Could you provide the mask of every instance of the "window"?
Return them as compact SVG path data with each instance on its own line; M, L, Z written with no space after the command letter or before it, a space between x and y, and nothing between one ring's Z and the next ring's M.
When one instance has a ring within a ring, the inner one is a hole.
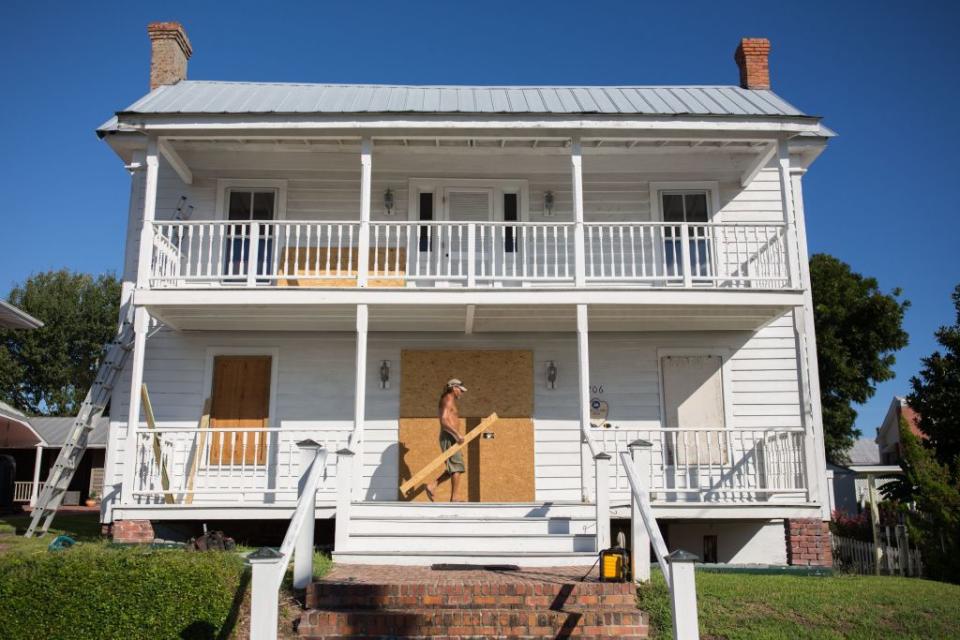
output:
M226 192L226 219L238 223L228 225L228 248L225 257L225 270L228 275L241 276L246 274L250 251L249 241L250 225L245 223L249 221L270 221L276 218L277 191L273 189L239 188L229 188ZM258 264L256 269L258 276L268 273L272 264L273 244L273 229L271 225L260 226L260 237L258 243Z
M708 223L710 218L709 194L706 190L686 191L672 191L660 191L662 218L665 223ZM688 252L692 277L708 278L712 273L711 264L712 256L708 228L704 226L688 226ZM682 254L682 232L680 226L667 226L664 231L664 255L668 276L684 276L684 264Z
M704 535L703 539L702 562L709 564L714 564L718 563L718 535Z

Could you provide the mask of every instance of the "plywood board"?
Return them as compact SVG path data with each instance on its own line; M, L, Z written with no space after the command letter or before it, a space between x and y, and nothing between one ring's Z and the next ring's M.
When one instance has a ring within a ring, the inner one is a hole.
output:
M277 285L283 287L355 287L358 268L358 248L354 246L340 248L312 247L284 248L278 268L278 275L290 277L278 278ZM368 279L368 287L405 287L405 280L395 276L404 276L406 268L406 248L381 247L370 250L368 268L370 275ZM329 260L329 272L338 273L343 277L323 278L310 277L311 275L326 274Z
M224 464L266 464L267 432L235 432L229 435L214 433L218 429L266 429L269 425L269 407L271 368L271 356L215 356L214 361L213 387L211 402L210 426L213 431L208 462L213 465Z
M462 498L471 501L531 501L535 497L533 435L533 353L525 350L499 351L420 351L404 350L401 355L400 380L400 484L440 454L438 404L445 382L452 377L460 378L469 390L458 402L462 428L466 434L493 411L501 417L489 431L495 436L478 438L467 446L464 457L466 471L462 480ZM438 491L438 499L447 500L450 495L449 481L444 481ZM427 499L422 487L413 491L412 500Z

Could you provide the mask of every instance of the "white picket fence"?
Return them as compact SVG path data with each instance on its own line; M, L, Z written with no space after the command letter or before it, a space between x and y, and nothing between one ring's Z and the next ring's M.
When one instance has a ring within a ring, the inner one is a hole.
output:
M832 535L833 568L838 571L863 575L876 575L876 550L873 543ZM911 549L903 538L898 538L896 546L883 542L879 545L880 555L880 575L919 577L923 576L923 565L919 549Z

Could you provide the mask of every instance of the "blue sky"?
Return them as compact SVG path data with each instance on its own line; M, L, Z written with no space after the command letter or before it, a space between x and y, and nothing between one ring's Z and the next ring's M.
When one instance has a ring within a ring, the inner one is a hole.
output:
M554 84L736 84L739 77L731 55L740 36L764 36L772 39L771 70L773 90L809 113L820 115L840 134L804 180L811 251L833 253L862 273L876 276L885 290L900 286L913 304L905 321L912 343L897 355L896 379L880 386L876 397L861 410L858 426L871 436L893 394L904 392L922 357L934 349L933 330L953 319L949 293L960 278L957 196L950 191L959 178L960 45L956 41L960 2L557 2L244 2L7 2L0 9L0 123L0 197L3 203L0 295L33 272L63 267L92 273L119 269L130 179L116 156L92 133L97 125L147 91L149 47L144 26L155 19L184 22L195 50L188 74L195 79L327 82Z

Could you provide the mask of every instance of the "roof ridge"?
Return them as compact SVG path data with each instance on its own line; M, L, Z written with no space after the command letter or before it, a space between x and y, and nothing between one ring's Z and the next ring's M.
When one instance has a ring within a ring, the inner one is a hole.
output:
M459 89L618 89L668 89L683 88L734 89L744 91L756 91L729 84L635 84L493 84L489 85L477 84L414 84L392 83L346 83L324 82L295 82L216 80L189 79L181 81L172 87L185 84L223 84L246 85L285 86L331 87L358 88L364 87L379 88L388 88Z

